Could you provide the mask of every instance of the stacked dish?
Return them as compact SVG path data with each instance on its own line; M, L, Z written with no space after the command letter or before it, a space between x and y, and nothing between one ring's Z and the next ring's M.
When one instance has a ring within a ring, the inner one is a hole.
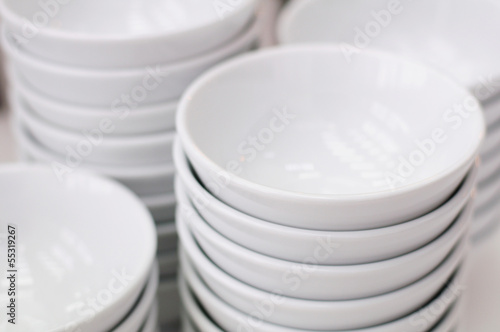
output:
M499 215L496 207L500 198L500 160L492 152L500 146L500 112L498 103L500 70L497 64L500 50L492 45L497 45L495 36L488 32L492 29L499 29L500 3L489 0L467 0L449 1L445 3L431 0L398 2L388 2L384 0L367 1L359 0L345 2L322 0L296 0L290 2L281 14L277 30L279 42L283 44L328 42L335 43L349 61L356 61L357 53L366 48L383 50L416 60L440 69L468 88L483 103L488 127L488 133L482 153L483 164L479 180L477 210L472 228L473 238L479 238L481 234L485 234L498 224Z
M178 316L169 304L178 302L176 292L171 289L176 284L176 238L174 221L175 197L173 190L174 169L171 154L172 145L175 135L175 115L178 99L189 84L206 69L227 58L246 51L254 46L258 33L254 12L256 0L249 0L220 4L200 0L188 1L138 2L134 0L104 2L95 0L53 1L41 6L37 0L21 1L1 0L0 11L5 24L2 34L2 43L10 62L9 68L12 88L11 101L17 121L14 125L20 144L21 153L27 159L51 164L56 176L62 180L79 168L85 168L118 180L137 194L149 209L158 227L158 248L162 281L160 288L160 322L167 324Z
M178 176L176 182L178 234L181 240L182 296L186 313L184 331L431 331L448 331L457 325L461 277L460 267L467 251L468 227L473 208L472 196L477 178L477 157L484 134L484 121L479 102L464 89L440 74L423 66L382 53L362 51L355 62L348 64L336 47L325 45L278 48L240 57L206 73L191 86L181 100L177 117L178 140L174 146L174 159ZM454 105L464 105L466 117L457 128L444 114ZM433 315L421 316L430 309Z
M2 236L0 243L9 245L9 251L3 249L0 256L9 277L11 291L0 294L0 301L10 305L8 318L14 320L1 319L0 326L1 331L9 331L12 326L21 331L89 331L153 332L157 331L156 293L158 284L158 268L155 261L156 237L153 220L141 202L127 189L111 180L79 172L68 176L65 182L58 182L50 167L14 164L0 166L0 194L2 201L0 207Z

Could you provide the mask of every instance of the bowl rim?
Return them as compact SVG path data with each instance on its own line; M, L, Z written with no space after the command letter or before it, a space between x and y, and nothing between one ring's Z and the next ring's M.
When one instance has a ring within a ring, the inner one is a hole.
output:
M111 68L105 69L101 68L73 66L43 59L25 50L12 39L8 30L3 25L0 29L0 43L7 56L23 63L44 71L50 72L57 75L72 76L73 79L82 77L96 79L115 79L142 76L147 72L148 68L157 68L166 73L179 72L186 71L215 61L239 50L256 39L259 28L259 20L253 19L242 30L226 43L217 48L196 56L172 63L167 63L153 64L149 66L143 66L123 68ZM1 0L0 4L5 1Z
M221 20L216 17L212 20L203 24L192 25L191 27L173 32L164 31L160 32L134 35L132 34L127 35L107 34L90 34L59 29L46 26L39 30L44 37L66 42L89 43L101 43L118 42L127 43L133 41L149 41L162 40L172 38L180 38L187 34L195 34L208 28L218 26L225 21L237 16L247 10L250 10L257 5L257 0L239 0L245 2L237 6ZM22 27L24 22L27 18L21 15L7 4L7 0L0 0L0 12L3 19L9 24L16 27Z
M267 58L274 58L291 54L317 54L332 53L337 54L342 52L336 46L328 44L308 44L306 45L288 45L244 54L216 66L204 73L184 92L178 107L176 119L176 128L184 150L195 167L200 167L212 174L223 175L229 180L229 186L257 196L261 195L272 196L278 199L283 199L301 202L329 202L336 201L340 203L355 202L393 197L410 192L414 192L452 174L468 164L475 158L484 139L486 132L485 121L480 104L474 96L465 88L438 70L388 53L376 50L363 50L362 53L371 57L394 61L402 64L420 68L445 82L459 94L472 98L477 102L478 110L472 114L477 117L478 125L477 137L474 137L476 144L460 158L461 160L444 170L426 178L409 184L390 189L370 193L348 194L310 194L286 190L255 183L230 172L226 170L208 157L197 145L190 135L191 130L187 119L191 102L196 96L197 92L217 81L218 76L223 75L242 65L253 64Z
M467 231L468 227L468 222L472 216L474 208L474 202L470 201L454 220L447 230L425 245L408 253L391 258L362 264L334 265L316 265L314 272L315 274L322 275L361 273L369 273L372 271L379 271L393 268L402 264L406 264L411 259L417 256L417 261L425 252L430 252L435 249L445 247L449 245L450 239L457 238L451 247L454 248ZM302 265L307 266L308 263L299 263L266 255L245 247L222 235L209 224L200 216L199 212L186 201L187 197L177 194L177 199L176 220L192 225L196 224L193 237L201 236L207 241L212 243L217 242L219 246L228 249L234 253L244 253L239 256L253 257L252 259L260 261L263 266L274 266L274 270L283 270L292 265L297 266Z
M191 188L199 194L199 196L209 200L208 204L211 208L226 214L234 215L239 219L244 219L245 223L254 225L256 229L265 229L266 233L284 234L295 236L302 236L307 235L315 238L322 237L331 237L347 239L364 239L382 236L389 234L396 234L399 229L407 229L414 224L427 219L433 219L441 216L446 213L456 205L461 205L460 212L467 204L467 203L475 193L475 184L478 176L480 160L477 158L475 163L453 195L444 202L444 203L428 213L416 218L394 225L368 229L348 231L338 231L320 230L301 228L270 222L260 218L249 215L232 207L220 200L201 185L196 179L193 173L194 169L190 167L189 162L181 147L178 139L175 140L173 149L174 163L176 166L176 181L181 182L181 187L179 192L189 192ZM177 184L175 188L180 188Z

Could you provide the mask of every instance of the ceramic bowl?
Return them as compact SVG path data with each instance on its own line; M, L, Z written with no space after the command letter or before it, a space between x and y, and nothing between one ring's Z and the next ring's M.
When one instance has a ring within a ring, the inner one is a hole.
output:
M201 278L211 291L225 302L247 315L252 316L264 306L273 313L264 315L263 320L275 324L292 328L335 331L365 328L387 323L405 316L413 312L433 298L446 282L462 260L465 254L467 240L463 239L446 260L428 275L413 284L393 292L374 297L345 301L321 301L305 300L284 296L282 291L277 288L271 293L260 290L234 278L217 267L199 248L190 234L185 224L180 224L179 233L183 243L181 258L182 273L191 281L191 276L197 271ZM452 296L446 304L440 307L441 312L435 312L435 320L427 323L427 328L433 325L445 312L459 295ZM404 321L399 322L400 329ZM397 331L406 331L406 329L401 329Z
M156 223L161 223L167 220L173 220L175 216L176 202L176 198L174 193L168 193L152 196L143 196L139 197L146 206L151 214Z
M175 126L175 114L177 106L177 102L169 102L147 105L139 105L135 107L124 104L106 107L87 107L80 105L62 102L44 95L19 78L15 78L10 80L14 88L30 110L34 112L39 117L53 124L69 130L79 132L99 128L103 122L112 121L114 125L114 130L108 134L112 136L119 135L136 135L156 133L161 131L165 132L174 130Z
M46 61L26 52L21 45L16 45L12 38L4 31L1 38L4 50L20 77L49 97L66 102L91 106L110 107L126 102L136 105L141 105L171 101L177 99L191 82L204 71L227 58L246 51L252 47L255 42L258 28L257 23L253 23L222 47L193 58L189 58L173 64L163 64L154 63L146 67L115 69L105 70L61 65L55 62Z
M48 166L15 164L0 166L0 194L2 201L0 212L4 221L17 227L19 236L28 246L23 246L23 269L33 281L28 292L24 292L22 298L24 316L17 321L16 328L25 331L39 330L40 319L44 322L43 329L56 332L68 330L68 326L78 327L80 331L107 331L120 321L133 306L150 277L156 251L156 236L153 222L148 212L132 192L114 181L84 172L76 172L60 182ZM85 291L85 298L98 300L100 308L98 313L84 300L79 301L74 295ZM1 320L0 330L6 330L7 320ZM118 226L121 236L108 236L116 232Z
M182 271L184 278L181 283L181 297L188 313L196 324L204 329L204 320L200 313L200 309L192 305L183 284L184 280L192 289L202 306L215 322L227 331L239 331L252 330L256 332L263 332L322 331L313 327L325 314L315 315L306 321L289 316L288 324L299 321L299 324L309 326L305 329L294 327L288 327L267 322L268 318L274 319L276 311L269 315L262 314L255 307L250 315L242 312L228 304L211 290L197 274L190 265L182 263ZM419 310L415 311L404 317L387 323L360 329L349 329L349 331L378 332L399 332L403 331L414 332L421 332L426 331L444 315L446 311L453 303L448 300L454 297L450 296L456 287L450 286L442 287L448 282L446 278L438 277L443 284L439 285L427 279L427 283L433 283L434 293L429 295L429 302ZM273 306L274 310L281 310L281 305L289 307L289 302L278 295L268 294L272 296L264 299L267 303L274 300L283 300ZM451 279L450 283L463 287L462 277L460 275ZM432 310L433 314L424 324L421 319L425 310ZM357 325L359 316L355 314L350 316L351 324ZM325 306L325 302L318 302L317 307ZM454 273L448 269L446 273L450 276ZM357 308L351 307L353 313ZM337 329L334 331L347 331ZM300 316L304 317L303 311ZM431 292L430 287L427 292ZM405 299L400 299L404 303Z
M474 162L485 132L484 121L479 103L468 92L446 77L425 67L375 51L363 51L350 64L336 47L325 45L284 47L242 56L210 70L194 83L183 96L178 108L177 129L184 150L202 182L212 194L229 205L252 216L280 224L299 228L340 231L369 229L393 225L416 218L440 206L456 189ZM463 105L468 120L457 117L453 110L454 105Z
M125 1L109 1L104 5L99 1L71 1L61 0L45 3L41 6L37 0L31 0L20 2L13 0L2 0L0 4L0 13L7 28L15 34L25 49L36 56L71 65L109 68L116 67L145 66L152 63L160 63L178 61L221 47L243 28L252 17L256 0L243 0L220 4L198 0L192 1L163 1L145 2L133 0ZM85 18L90 16L93 18L91 26Z
M110 331L117 332L139 331L144 324L148 325L149 320L156 309L156 296L159 283L158 272L158 268L156 265L151 274L150 278L146 287L143 291L139 300L135 304L133 309L124 319L120 324Z
M421 278L435 268L442 262L466 231L468 227L474 204L469 204L447 231L425 246L409 253L395 258L372 263L352 265L321 265L317 263L330 254L327 249L318 244L317 249L312 252L299 263L274 258L247 249L235 243L223 236L206 223L181 195L178 196L177 222L188 223L200 246L210 259L222 269L234 277L255 287L271 292L278 290L285 296L315 300L346 300L374 296L386 293L408 285Z
M61 178L65 178L67 174L70 174L81 166L90 171L110 177L120 182L138 195L147 196L152 196L173 191L175 170L173 165L140 165L127 167L119 166L111 166L97 165L82 159L80 164L77 159L71 160L68 164L65 157L49 150L41 145L28 131L21 123L14 121L14 133L22 151L25 154L34 161L50 164L54 166Z
M157 225L158 245L158 253L160 256L164 253L169 253L177 250L178 242L175 221L157 221L156 227Z
M283 11L279 20L277 29L278 39L283 43L331 42L339 46L349 58L355 59L360 49L378 49L401 55L440 69L453 77L463 85L469 87L478 98L486 100L498 91L489 91L496 86L492 83L500 75L497 60L500 50L490 46L496 44L496 38L487 31L500 26L497 18L500 14L500 5L494 1L486 0L475 1L461 0L444 3L428 0L413 2L387 2L383 0L367 1L357 0L346 3L326 0L290 1ZM481 49L488 49L490 52L476 52ZM474 38L481 34L484 38Z
M180 318L180 303L178 287L178 283L176 278L171 278L173 279L162 280L159 286L157 295L159 308L159 324L162 326L174 322Z
M449 227L469 200L474 189L477 176L477 165L471 171L456 193L440 207L421 217L398 225L377 229L361 231L328 232L294 228L272 223L249 216L221 202L207 191L196 179L177 141L174 145L174 157L178 176L176 180L177 195L182 196L184 201L189 204L188 195L191 203L206 222L221 234L242 246L265 255L291 261L301 262L320 246L329 254L319 264L326 265L362 264L387 259L406 254L425 245L433 240Z
M149 315L141 330L141 332L159 332L158 329L158 307L155 303L153 306Z
M108 121L106 125L102 125L89 131L74 132L48 122L36 115L22 99L11 98L12 107L29 131L42 145L55 152L68 158L74 158L84 159L92 163L117 166L159 164L168 162L172 160L172 146L175 135L174 131L143 135L121 136L110 136L106 135L112 130L113 123Z

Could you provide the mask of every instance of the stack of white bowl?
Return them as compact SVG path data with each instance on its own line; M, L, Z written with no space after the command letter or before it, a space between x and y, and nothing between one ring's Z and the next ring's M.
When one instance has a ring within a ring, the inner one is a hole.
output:
M0 302L10 305L9 314L0 320L0 331L34 331L43 332L56 331L107 332L154 332L158 331L156 295L159 280L158 268L155 261L156 239L154 223L148 211L132 192L121 185L108 179L83 173L72 174L62 183L55 178L50 167L16 164L0 166L0 194L2 201L0 208L2 234L0 243L9 245L9 287L2 279L2 288L7 291L0 293ZM2 250L1 257L7 268L7 250Z
M493 150L500 148L500 104L498 100L500 92L500 68L497 63L500 53L496 35L490 31L500 30L500 2L489 0L459 0L446 2L430 0L398 2L382 0L366 1L292 0L284 9L279 20L277 33L280 44L329 42L337 44L347 58L354 61L358 52L366 48L383 50L416 60L440 69L468 88L483 103L488 129L488 133L482 153L482 169L479 176L477 206L472 231L475 240L490 232L500 224L500 211L497 207L500 200L500 159Z
M335 46L320 45L272 49L239 57L206 73L189 88L181 100L177 117L178 140L174 146L174 161L176 165L177 226L181 244L182 296L186 313L183 331L257 331L261 332L334 331L451 331L458 323L461 293L461 265L467 253L468 231L477 174L477 157L485 131L483 115L478 101L464 89L438 72L384 53L364 51L350 64ZM458 128L442 114L454 104L464 105L466 118Z
M0 9L5 25L1 36L3 47L9 58L12 90L11 103L18 121L14 124L20 145L21 152L27 159L51 164L57 177L63 179L69 174L82 167L116 179L135 192L149 209L158 227L158 249L162 282L160 286L160 321L166 324L179 315L173 308L178 302L176 287L177 256L175 225L174 167L172 161L172 145L175 135L175 115L178 99L190 83L205 70L227 58L251 49L256 43L258 28L255 16L256 0L246 0L219 3L201 0L151 1L117 0L104 2L96 0L50 1L40 5L38 0L1 0Z

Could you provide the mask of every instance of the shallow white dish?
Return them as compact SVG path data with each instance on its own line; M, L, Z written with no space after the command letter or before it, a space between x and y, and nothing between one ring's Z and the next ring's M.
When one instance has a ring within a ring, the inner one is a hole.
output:
M149 134L161 131L169 131L174 130L175 124L175 115L178 101L147 105L133 104L131 106L126 103L120 103L106 107L87 107L80 105L69 103L65 103L49 97L45 96L37 91L26 82L19 78L11 78L11 84L31 110L46 121L70 130L80 132L84 130L88 130L99 129L102 123L111 121L113 129L108 135L112 136L119 135Z
M139 197L146 206L151 214L156 223L161 223L169 220L173 220L175 216L176 198L174 193L169 193L152 196L143 196Z
M166 252L159 252L157 258L159 266L160 274L162 278L169 276L173 276L177 273L178 265L179 262L177 250L172 250L174 251Z
M20 122L15 120L13 124L14 133L22 151L25 154L34 161L51 164L62 178L76 170L81 166L91 171L113 178L121 183L138 195L157 195L166 192L173 192L175 169L173 164L157 165L140 165L127 167L98 165L91 163L84 159L79 163L68 163L65 157L47 149L38 142L36 140Z
M499 91L490 92L489 88L496 88L495 81L500 75L497 63L500 55L500 49L491 46L496 44L495 34L488 33L489 29L500 28L498 17L500 13L500 6L497 1L483 0L476 1L462 0L444 2L429 0L414 2L388 2L384 0L367 1L357 0L347 2L324 0L300 0L290 2L283 11L279 20L277 31L280 42L285 44L311 42L331 42L337 44L344 50L346 57L355 61L358 51L368 48L384 50L426 63L447 73L472 91L478 98L486 100ZM488 52L477 52L482 49L488 49Z
M183 284L187 283L191 288L203 307L217 324L227 331L245 331L245 328L258 332L278 332L333 330L329 328L316 329L312 326L318 325L318 320L324 319L327 303L317 301L315 308L324 307L321 314L305 317L304 312L298 308L300 318L290 316L285 321L290 325L294 322L299 321L301 325L307 325L306 330L298 327L288 327L267 322L268 319L275 319L275 315L280 315L281 306L289 307L290 301L294 303L294 299L284 299L277 295L268 294L266 298L261 298L261 301L271 301L276 300L281 302L274 305L275 311L270 315L265 315L263 319L254 303L249 303L252 308L252 314L242 312L227 303L211 290L197 274L190 264L182 262L181 298L187 305L187 311L198 326L203 329L204 325L199 325L201 320L197 308L192 308L187 300ZM433 299L433 295L440 292L454 271L450 268L458 265L460 257L453 257L454 262L441 269L442 276L437 272L433 277L438 279L432 282L429 277L421 281L420 290L426 288L427 300L433 300L421 309L423 310L433 308L435 316L422 326L420 321L416 324L422 312L417 311L397 320L376 326L358 329L349 329L349 331L380 332L402 332L425 331L433 325L447 311L442 301L453 292L449 288L445 293L441 293L438 297ZM348 318L344 317L341 321L350 320L352 325L360 324L357 321L360 316L355 314L350 314ZM461 275L452 278L453 283L460 283ZM419 297L418 291L414 290L413 296ZM341 329L335 329L335 331L346 331ZM446 302L449 307L453 303ZM418 304L413 310L419 309ZM424 288L423 283L429 284ZM357 311L354 307L350 311ZM405 299L401 298L403 304ZM369 298L363 301L370 301Z
M157 226L158 246L158 254L166 253L172 251L176 251L178 243L178 239L176 229L175 221L157 221L156 228Z
M233 39L222 47L193 58L187 59L177 63L162 65L154 62L151 66L125 69L104 70L66 66L53 62L46 61L28 53L13 41L4 31L1 36L3 47L16 72L26 81L47 96L67 102L92 106L110 107L120 101L123 95L128 96L134 103L147 104L171 101L179 98L188 85L204 71L227 58L244 52L251 48L255 42L258 28L257 23L253 22Z
M121 136L109 136L105 133L111 128L107 126L95 128L88 132L74 132L54 125L37 116L23 101L17 98L10 98L13 109L18 115L23 124L28 128L30 132L43 146L68 158L70 157L84 159L96 164L121 166L157 164L170 162L172 158L172 146L175 136L175 131L163 132L143 135Z
M142 66L182 60L208 51L220 47L233 37L252 17L256 0L245 0L219 4L201 0L159 1L116 0L107 2L82 0L50 2L41 8L37 0L22 1L2 0L0 4L0 13L9 30L18 36L24 48L37 56L72 65L103 67L119 67ZM92 25L84 18L92 16Z
M184 150L202 182L220 200L247 214L276 223L301 228L324 230L356 230L383 227L413 219L430 211L443 203L459 185L475 159L485 132L484 121L479 103L464 89L446 77L425 67L374 51L359 54L355 61L347 66L343 54L335 47L328 45L279 47L243 56L216 67L197 80L184 95L178 107L177 130ZM450 105L466 102L468 120L455 127L450 123Z
M66 331L67 326L78 326L81 331L99 331L108 330L120 321L132 307L150 276L156 251L156 236L153 221L145 208L132 193L121 185L104 178L79 171L60 182L48 166L13 164L0 166L0 194L2 201L0 212L3 221L2 228L7 231L7 223L17 225L19 239L18 244L19 273L33 281L22 293L22 312L16 325L18 329L25 331L46 330L55 331ZM107 302L99 302L101 309L97 315L87 302L75 296L83 291L86 298L96 298L108 295ZM116 230L119 226L121 237L110 237ZM6 320L1 320L0 328L5 331ZM7 292L0 295L0 302L6 300ZM83 316L78 308L86 310Z
M347 300L379 295L404 287L418 280L438 266L451 251L468 228L474 204L469 204L447 231L433 241L423 247L402 256L372 263L353 265L318 265L325 253L311 252L301 263L297 263L266 256L243 247L226 238L217 232L206 223L181 195L179 195L176 223L179 231L179 222L187 223L200 246L210 259L223 270L234 277L255 287L271 292L278 289L284 296L314 300Z
M155 303L152 308L150 313L144 325L141 330L141 332L153 332L157 331L158 327L158 307Z
M317 264L328 265L359 264L373 262L391 258L408 253L425 245L440 235L454 220L468 201L475 187L477 172L477 164L470 172L465 181L454 195L440 207L424 216L398 225L371 230L361 231L328 232L294 228L268 222L247 215L223 203L213 196L201 186L195 177L177 141L174 145L174 158L177 170L176 187L176 193L183 196L185 202L189 203L187 196L198 212L208 224L220 233L238 244L262 254L286 260L301 262L312 253L320 252L323 259Z
M147 285L142 294L140 299L135 304L134 308L120 324L120 325L111 330L113 332L122 332L139 331L141 327L147 320L151 312L154 312L156 305L156 296L159 283L158 270L157 264L155 265L152 271Z
M180 319L180 309L181 307L178 289L178 283L176 278L172 278L174 279L161 280L158 290L157 299L158 297L159 315L159 324L162 326L176 321Z
M465 256L468 239L463 239L460 243L440 266L422 279L407 287L379 296L347 301L312 301L283 296L283 290L277 287L273 293L262 291L232 277L217 267L199 248L190 234L185 224L179 226L179 232L183 245L181 252L181 266L182 274L191 282L194 274L198 274L211 291L225 302L240 311L250 316L259 311L260 305L271 306L272 314L264 314L263 321L293 328L330 331L358 329L390 323L380 330L387 331L408 331L410 321L401 318L420 308L435 296L438 291L443 287ZM427 322L427 328L434 325L458 296L453 294L451 289L447 297L452 296L446 306L441 306L435 314L434 321ZM396 322L388 323L394 320L400 320ZM231 328L230 331L239 329Z

